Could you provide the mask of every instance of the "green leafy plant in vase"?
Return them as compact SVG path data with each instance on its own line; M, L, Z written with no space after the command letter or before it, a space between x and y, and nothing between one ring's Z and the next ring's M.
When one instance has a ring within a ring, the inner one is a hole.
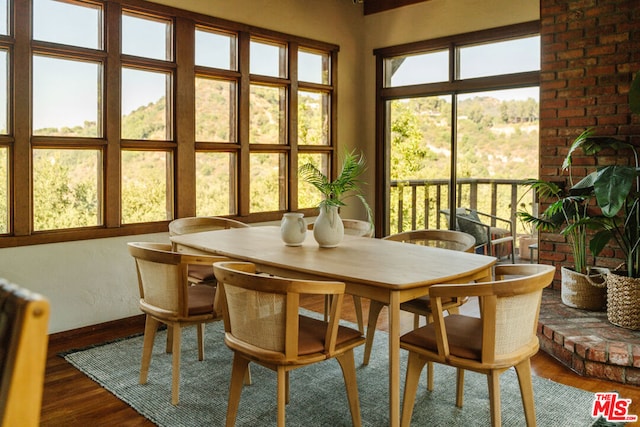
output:
M600 229L588 242L593 255L597 255L614 240L624 255L624 270L614 271L607 275L607 316L611 323L631 329L640 329L640 172L637 149L632 143L617 138L605 136L595 136L594 129L587 129L575 139L564 162L570 167L575 151L581 148L585 155L595 156L597 159L607 157L601 162L605 166L600 166L571 188L571 194L592 194L602 215L591 219ZM632 83L629 94L629 101L631 112L640 115L640 73L638 73ZM616 162L611 163L612 153L617 153Z
M312 163L307 163L301 166L299 170L301 179L310 184L320 191L324 198L319 205L319 215L314 224L314 237L321 247L335 247L341 242L344 235L344 228L339 213L339 208L346 205L345 200L350 197L356 197L362 202L366 210L368 220L373 228L371 210L360 188L363 183L359 178L366 169L366 164L364 156L353 151L345 154L340 172L334 180L330 180L325 174Z
M571 307L596 311L604 310L606 306L605 269L587 266L587 230L597 228L589 214L590 195L573 195L568 193L555 183L532 179L525 182L536 193L539 199L550 203L543 213L537 217L525 211L519 211L517 215L521 221L531 225L541 232L557 232L565 237L570 246L574 264L573 268L569 266L561 266L561 298L563 303ZM569 170L569 183L573 182L569 165L564 170Z

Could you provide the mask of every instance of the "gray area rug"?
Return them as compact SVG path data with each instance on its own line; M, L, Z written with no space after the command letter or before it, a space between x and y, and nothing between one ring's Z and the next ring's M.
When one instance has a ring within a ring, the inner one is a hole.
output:
M168 427L183 426L223 426L225 422L232 353L224 344L222 322L216 322L206 327L205 360L198 362L195 328L188 328L183 331L180 398L178 406L170 405L171 375L171 355L164 353L166 331L160 331L157 336L147 385L138 385L142 340L142 335L66 354L65 359L155 424ZM350 426L351 422L342 375L338 364L334 359L297 370L290 374L290 388L291 398L286 410L287 426ZM435 365L435 390L429 394L424 387L424 375L418 391L412 426L490 426L487 384L485 376L470 372L465 373L464 408L455 407L455 371L448 366ZM594 420L590 415L594 394L537 377L533 381L538 426L584 427L593 425ZM361 366L363 345L356 350L356 363L363 426L388 426L387 338L383 332L378 332L369 366ZM243 388L236 426L276 425L276 377L274 372L251 363L253 385ZM525 422L516 375L512 369L501 376L503 426L525 426ZM404 379L406 354L402 351L402 383Z

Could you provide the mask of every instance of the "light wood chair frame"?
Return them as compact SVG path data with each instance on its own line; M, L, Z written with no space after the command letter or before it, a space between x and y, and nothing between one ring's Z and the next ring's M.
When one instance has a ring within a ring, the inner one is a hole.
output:
M5 426L38 427L40 419L48 341L48 322L50 314L50 305L48 300L41 295L0 279L0 344L0 425Z
M511 367L515 367L519 382L527 426L532 427L536 425L533 391L531 376L530 358L537 353L540 343L536 334L542 290L552 282L555 272L555 267L549 265L533 264L513 264L495 266L495 281L476 284L433 285L430 289L431 304L435 322L422 328L434 327L437 344L437 352L405 342L401 336L401 348L409 351L401 423L403 427L410 425L420 373L426 362L434 362L457 367L456 390L456 406L462 407L463 401L464 369L486 374L488 380L491 420L492 426L501 426L501 415L499 375ZM446 327L447 319L443 313L442 298L478 296L481 308L482 336L481 360L464 358L451 354ZM503 307L501 300L521 297L527 295L535 297L535 305L524 307L518 313L529 310L528 326L521 330L515 325L505 325L513 319L507 319L503 325L498 319ZM517 345L502 342L504 337L499 336L503 327L520 334Z
M365 342L362 336L337 345L336 342L345 287L345 283L339 282L302 280L290 279L259 274L254 264L245 262L222 262L214 264L214 271L220 287L220 300L223 308L225 331L225 343L234 353L232 374L229 394L226 425L232 427L235 423L245 376L250 362L255 362L277 372L277 425L281 427L285 426L285 407L289 400L289 371L335 357L340 365L343 373L353 425L361 426L361 419L353 349ZM281 351L270 350L246 341L234 335L233 324L234 313L230 312L227 297L228 288L234 287L256 292L283 295L285 299L285 323L284 344ZM300 356L298 348L300 294L332 295L330 312L325 335L323 351Z
M147 242L129 242L128 246L130 254L135 258L140 297L139 308L146 316L139 384L146 384L156 332L160 324L167 324L167 334L166 353L172 353L172 388L171 403L175 405L179 404L179 393L181 332L183 327L197 325L198 360L204 360L204 324L222 319L219 303L218 291L216 292L211 312L195 315L189 315L188 286L209 286L207 285L190 285L188 278L188 265L212 265L216 262L229 260L226 257L172 252L170 244ZM167 294L156 298L162 299L156 304L152 304L145 300L145 288L163 286ZM152 283L154 276L151 270L159 270L154 277L166 281L163 283ZM149 279L145 278L148 271L150 275Z
M174 236L194 233L199 232L236 228L245 228L250 226L248 224L235 220L229 218L213 216L201 216L199 217L185 217L176 219L170 222L168 227L169 231L169 236ZM192 266L192 271L188 277L189 281L194 284L199 284L206 283L215 284L215 280L203 280L193 274L193 269L203 269L202 265L197 267ZM199 252L192 248L186 248L172 243L172 251L195 254L197 253L206 255L206 252ZM213 275L212 266L206 265L211 268L211 275Z

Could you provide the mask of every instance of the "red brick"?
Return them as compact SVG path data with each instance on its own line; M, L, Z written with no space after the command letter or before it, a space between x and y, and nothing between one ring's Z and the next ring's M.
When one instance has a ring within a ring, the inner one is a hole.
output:
M572 363L571 367L574 371L580 375L584 376L585 374L585 361L581 358L578 357L574 357Z
M616 365L623 366L627 366L632 364L632 359L629 353L629 346L625 343L617 342L615 343L610 343L608 348L609 358L609 363Z
M587 360L585 363L585 372L586 376L598 378L605 378L604 370L605 366L603 363L595 363Z
M613 381L624 383L625 373L625 368L623 367L611 365L604 365L603 374L604 372L604 378Z
M587 352L586 358L591 361L603 363L607 362L606 343L598 343L591 347Z
M640 368L640 344L635 344L633 345L632 346L632 366L637 367L635 368Z
M625 383L637 386L640 386L640 369L630 368L626 368L625 373Z

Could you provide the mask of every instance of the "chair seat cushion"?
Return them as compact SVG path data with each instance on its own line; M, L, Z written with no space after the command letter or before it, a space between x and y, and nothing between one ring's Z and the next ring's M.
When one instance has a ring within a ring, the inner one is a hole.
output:
M190 279L195 279L200 282L211 282L215 281L215 277L212 265L204 265L192 264L188 266L188 275Z
M189 308L188 315L194 315L214 313L214 303L216 288L215 286L205 285L195 285L187 287L188 291L188 296Z
M431 313L431 302L429 296L420 297L400 304L401 310L409 312L426 316ZM445 297L441 298L443 309L444 310L462 305L463 302L451 297Z
M459 357L481 361L482 349L482 323L481 319L473 317L461 315L451 315L444 317L445 326L448 339L450 354ZM436 353L438 352L436 339L435 324L432 323L410 332L401 337L401 342L415 346L421 347L429 351Z
M315 319L305 316L299 316L299 328L298 355L305 355L324 352L325 336L328 324L324 321ZM336 342L336 348L347 342L362 337L362 334L357 330L343 326L339 326Z
M482 225L473 221L481 222L478 216L474 211L470 213L456 214L459 229L464 232L473 236L476 240L476 245L482 245L487 243L487 229Z

